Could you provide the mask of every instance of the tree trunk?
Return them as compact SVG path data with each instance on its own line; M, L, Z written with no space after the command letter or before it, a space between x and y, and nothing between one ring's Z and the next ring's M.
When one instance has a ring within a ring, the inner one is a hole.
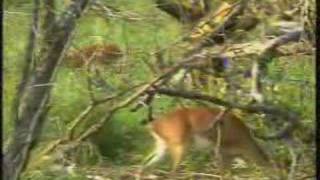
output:
M61 16L58 21L55 21L45 34L45 39L50 41L47 48L40 52L40 63L35 71L29 79L22 93L20 104L18 108L18 118L13 135L13 139L4 155L4 166L3 164L4 172L4 180L14 180L19 179L19 177L28 162L31 148L35 144L37 139L40 135L40 131L42 128L43 121L48 108L49 97L55 72L74 29L76 21L81 15L88 4L90 0L78 0L73 2Z

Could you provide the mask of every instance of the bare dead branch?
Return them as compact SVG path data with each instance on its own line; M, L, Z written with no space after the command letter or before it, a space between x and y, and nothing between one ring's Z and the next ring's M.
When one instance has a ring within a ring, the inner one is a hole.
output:
M298 42L303 32L302 30L295 30L287 33L274 39L270 40L266 42L257 42L253 41L239 44L232 44L222 50L220 49L222 48L211 49L211 53L213 54L217 54L220 56L226 57L229 59L234 59L248 57L255 57L259 59L259 63L264 60L264 59L269 53L273 53L279 47L289 43L290 42ZM277 53L277 51L275 55L279 55Z
M267 55L265 54L273 50L278 47L288 43L291 42L295 42L299 41L301 36L303 32L302 28L297 30L294 30L287 33L274 39L267 42L265 47L264 47L260 53L260 57Z
M145 18L140 15L136 13L125 11L127 12L124 12L115 7L111 6L112 5L107 5L102 2L98 0L96 0L91 8L91 9L96 11L100 15L109 19L112 18L118 18L123 19L129 21L137 21L146 20L146 18Z
M253 60L253 63L251 71L251 88L250 95L253 99L254 100L260 103L262 103L264 100L264 98L261 92L261 86L260 73L259 62L258 64L257 60Z
M144 106L149 106L152 102L154 98L154 94L153 92L149 92L148 94L147 92L143 99L138 102L136 106L132 109L130 110L133 112L135 112L139 109Z
M75 129L75 127L81 123L89 114L94 108L95 106L94 104L90 104L85 110L81 112L77 118L75 120L71 122L70 126L68 126L68 133L67 135L69 140L71 140L73 137Z
M89 94L90 100L91 102L95 102L96 100L95 96L93 92L93 81L91 76L91 72L93 67L92 63L94 60L96 53L95 51L89 58L87 62L85 62L86 69L87 73L87 87Z
M297 155L294 148L293 149L292 145L289 144L288 147L291 158L291 163L289 172L288 176L288 180L290 180L294 179L296 171L297 161Z
M278 47L282 45L286 44L292 41L299 41L300 37L303 32L302 30L296 30L286 33L286 34L269 41L263 48L260 52L258 56L258 59L253 61L252 69L251 73L252 77L251 82L252 82L251 89L251 96L252 96L254 100L258 101L260 104L263 100L263 96L261 90L262 89L261 76L260 67L266 65L263 65L267 62L263 62L263 61L268 53L274 50ZM262 73L265 74L265 73L266 72Z
M221 32L224 28L226 24L230 23L231 20L240 14L239 12L243 9L245 4L247 3L242 3L246 1L247 0L243 0L241 1L233 4L229 7L224 8L212 15L212 14L207 16L205 21L200 23L202 24L198 27L197 25L191 33L191 37L188 37L185 39L193 41L199 41L191 51L186 53L187 54L193 53L198 51L202 49L207 46L212 45L212 40L211 42L210 38L217 36L217 33ZM203 34L202 31L198 32L199 30L197 29L201 29L203 25L208 25L212 28L210 33ZM228 13L222 20L211 22L215 18L221 14L225 13L228 12Z
M223 178L222 176L213 174L199 173L191 173L192 176L200 176L214 178L220 179L219 180Z
M216 122L216 127L215 127L217 132L216 143L214 149L215 158L217 158L218 163L217 163L220 169L221 167L222 169L222 157L220 153L221 143L222 136L221 131L221 121L224 116L230 109L231 108L226 108L219 112L220 113L216 116L214 121L212 122Z

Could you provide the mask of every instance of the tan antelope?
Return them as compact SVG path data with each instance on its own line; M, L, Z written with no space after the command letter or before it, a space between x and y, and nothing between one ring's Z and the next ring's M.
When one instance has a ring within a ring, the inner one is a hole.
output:
M155 146L154 150L146 159L140 172L140 177L144 170L162 159L168 150L172 160L172 170L175 171L181 161L184 154L192 142L205 142L216 143L218 139L217 136L217 132L220 132L220 146L219 151L221 155L222 167L229 167L234 157L239 156L239 155L259 165L270 167L270 163L268 158L264 151L258 145L251 135L248 127L238 118L230 112L225 112L217 108L180 108L160 118L153 121L148 124L149 130L155 141ZM216 125L219 120L219 127L217 130Z
M119 46L115 44L109 44L103 43L105 44L99 43L101 44L95 44L87 46L85 46L79 49L69 51L66 55L65 62L68 67L75 68L80 68L86 65L90 59L92 59L94 64L97 66L109 65L118 61L123 55L123 53Z

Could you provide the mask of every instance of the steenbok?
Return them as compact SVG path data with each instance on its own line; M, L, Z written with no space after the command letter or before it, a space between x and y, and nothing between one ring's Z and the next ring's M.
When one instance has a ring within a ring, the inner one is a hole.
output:
M270 163L268 157L253 138L248 127L238 118L230 112L225 112L216 108L181 108L183 109L178 109L164 116L149 123L148 126L151 134L154 138L155 142L155 147L153 151L146 159L140 172L140 176L144 170L162 159L167 151L170 153L172 161L172 170L175 171L181 161L184 154L192 142L199 144L213 144L213 148L219 141L219 154L221 161L221 166L228 168L235 157L240 156L257 164L262 166L266 166L270 167Z

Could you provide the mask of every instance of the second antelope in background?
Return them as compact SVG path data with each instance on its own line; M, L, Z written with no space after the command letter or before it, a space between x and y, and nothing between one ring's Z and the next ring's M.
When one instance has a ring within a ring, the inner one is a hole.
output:
M76 50L72 50L67 53L65 60L68 67L79 68L83 67L84 65L88 63L89 60L92 60L92 63L96 65L106 65L114 63L118 59L123 56L123 54L120 48L115 44L93 44L95 45L86 46Z
M170 153L172 161L172 170L174 171L178 166L190 143L194 141L199 142L203 144L204 142L211 143L213 149L217 140L217 130L216 125L218 120L220 124L220 147L219 149L222 160L222 167L229 167L234 157L239 156L239 155L262 166L270 166L269 158L252 137L249 129L244 123L233 114L229 112L226 112L221 116L222 111L217 108L181 108L183 109L178 109L154 121L150 122L149 127L150 132L155 141L155 146L154 150L147 158L142 168L141 173L142 173L144 169L154 164L163 158L167 151Z

